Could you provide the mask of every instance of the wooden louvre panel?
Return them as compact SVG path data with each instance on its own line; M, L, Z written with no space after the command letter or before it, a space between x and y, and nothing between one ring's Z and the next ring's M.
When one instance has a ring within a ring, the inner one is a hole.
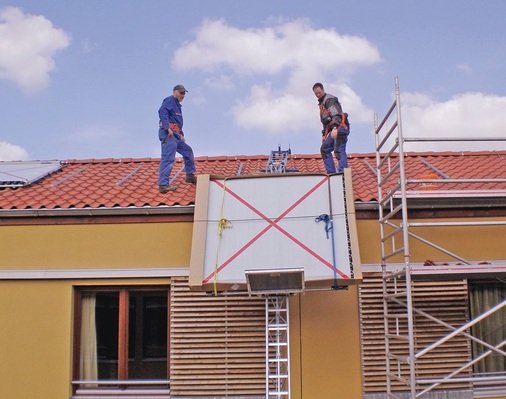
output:
M234 397L242 395L265 395L265 299L258 297L251 297L246 293L216 296L203 292L190 291L187 281L173 281L171 288L170 368L171 396L176 397L206 396L211 397L227 396Z
M386 391L385 337L382 280L381 273L365 274L363 282L359 289L361 332L361 344L364 393L381 393ZM458 327L467 322L469 318L467 281L432 281L414 282L412 294L413 307L422 311L454 327ZM471 347L469 339L459 334L417 360L416 367L416 380L444 377L471 360ZM449 334L451 330L436 322L414 312L414 329L415 353ZM469 382L453 382L439 385L436 389L454 390L469 389ZM397 354L408 354L408 343L403 341L394 341L390 340L391 350ZM391 389L398 392L407 390L406 384L394 381ZM409 369L407 364L401 363L400 367L402 376L409 379ZM406 312L406 307L389 307L390 312ZM401 332L407 334L407 321L402 321L399 326ZM469 368L460 373L457 377L469 377L472 373ZM397 370L398 364L391 361L391 369Z

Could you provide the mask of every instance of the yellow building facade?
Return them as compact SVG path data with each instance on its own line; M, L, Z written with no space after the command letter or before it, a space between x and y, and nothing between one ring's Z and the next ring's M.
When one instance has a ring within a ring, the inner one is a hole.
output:
M0 398L70 398L75 392L74 348L75 326L75 291L83 287L170 287L173 281L187 277L190 258L192 223L187 221L171 222L169 214L167 223L143 223L137 222L99 223L27 224L18 225L12 220L0 226L0 241L7 256L2 263L0 287L0 304L2 324L0 331L0 346L3 360L0 365ZM358 288L353 286L349 290L337 291L306 292L290 298L292 398L363 398L362 380ZM504 231L488 227L477 236L465 231L459 235L442 237L447 244L463 248L471 256L478 256L477 248L487 248L488 255L501 254L503 249L496 236ZM359 219L357 223L362 262L369 265L377 264L377 223L373 220ZM143 272L152 277L140 277Z
M76 399L81 398L265 398L266 323L264 298L243 292L218 294L190 289L189 278L195 223L194 204L163 206L125 206L79 209L0 209L0 248L4 256L0 266L0 398ZM364 282L346 289L306 291L289 297L290 321L290 394L292 399L386 399L385 315L377 202L355 200L356 232ZM427 312L432 311L446 324L457 328L493 305L480 300L484 294L502 295L505 252L506 216L504 203L496 199L492 207L487 198L478 203L476 197L455 203L453 198L422 199L409 208L411 222L451 222L447 227L421 226L410 239L410 261L420 272L413 286L414 305ZM417 376L422 380L428 376L444 376L458 368L457 361L470 362L478 349L469 336L459 335L458 340L431 352L427 360L420 360ZM506 398L506 389L496 380L483 388L465 380L442 384L421 399ZM417 321L413 334L417 351L440 340L440 333L449 328ZM467 366L462 375L478 374L486 377L504 372L504 366L495 357L493 362L477 362ZM465 267L433 246L427 246L419 236L473 261L474 270L466 274ZM400 253L390 260L390 267L401 267L405 261ZM503 331L500 319L480 332L482 336L493 329ZM399 383L392 387L397 394L406 396L404 385ZM57 176L47 183L46 192L59 183ZM458 277L450 276L449 269L458 270ZM501 348L500 338L492 345ZM14 190L3 197L20 194ZM398 367L407 376L405 366ZM494 266L498 273L489 273Z
M83 287L170 287L172 280L187 277L190 257L192 222L99 224L27 225L3 225L0 229L0 240L3 248L11 254L2 264L0 287L0 306L2 314L2 327L0 331L0 345L3 361L0 366L0 398L70 398L75 392L73 363L75 316L74 309L75 291ZM346 291L309 292L291 298L292 397L333 398L336 392L348 398L361 398L360 345L359 333L357 288L353 287ZM143 271L156 277L140 278Z

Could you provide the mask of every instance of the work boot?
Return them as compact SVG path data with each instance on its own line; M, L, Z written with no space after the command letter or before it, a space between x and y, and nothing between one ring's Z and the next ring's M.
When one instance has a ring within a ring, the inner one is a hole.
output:
M168 192L173 191L177 189L177 186L173 185L160 185L159 188L159 192L163 194L167 193Z
M193 184L196 184L197 180L195 175L193 174L187 174L185 180L185 182Z

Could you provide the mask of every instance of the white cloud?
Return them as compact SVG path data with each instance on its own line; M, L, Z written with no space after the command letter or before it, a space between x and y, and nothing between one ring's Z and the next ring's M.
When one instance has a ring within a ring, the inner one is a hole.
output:
M178 69L186 69L195 68L205 70L212 70L222 66L227 66L237 73L272 74L280 73L286 68L304 68L309 64L322 73L346 66L371 65L378 62L380 58L378 50L365 39L359 37L339 34L334 29L313 29L306 20L297 20L270 27L255 29L242 29L227 25L224 20L205 20L197 30L195 40L186 43L176 50L173 60L173 66Z
M378 49L362 37L338 34L334 29L315 29L305 20L277 21L277 25L261 28L242 29L228 25L224 20L205 20L195 32L195 39L185 43L175 52L172 63L173 67L180 70L199 69L212 75L207 80L208 86L225 81L227 87L234 87L236 81L243 83L249 77L264 79L264 83L251 84L249 96L238 99L231 112L239 126L252 129L262 129L267 132L300 131L320 129L318 117L317 102L311 90L312 85L317 81L334 83L326 85L326 91L338 96L346 112L353 114L354 123L370 123L372 111L363 104L359 96L345 83L358 67L372 65L381 61ZM284 82L284 87L275 88L265 77Z
M431 105L434 103L434 100L428 95L424 93L419 93L401 92L402 101L401 101L402 105L408 105L411 107L418 107L422 109Z
M0 161L23 161L28 160L28 155L27 151L23 148L17 145L11 144L4 141L0 141Z
M238 102L232 111L238 125L245 128L256 129L261 129L271 132L278 132L296 129L298 126L311 124L315 118L314 112L309 113L305 110L313 108L304 97L288 94L277 96L273 95L269 85L256 85L251 90L251 94L246 100Z
M103 142L119 139L122 137L122 127L118 125L110 124L101 124L97 123L81 127L75 131L71 133L68 137L71 141L81 142L85 143L86 142L92 143Z
M232 112L237 124L243 128L260 129L269 132L293 132L310 130L315 131L321 130L317 100L311 91L311 87L306 87L302 90L293 90L293 92L277 92L271 88L269 84L264 85L257 85L252 88L250 96L246 99L240 101L233 107ZM343 110L351 115L350 119L352 123L362 123L371 124L373 111L363 104L359 96L346 84L336 85L331 85L326 86L326 91L330 93L339 93L339 99L343 107Z
M497 138L502 139L506 138L506 129L504 125L503 115L506 114L506 97L476 92L459 94L444 102L439 102L432 100L428 97L417 94L401 93L403 133L405 137L428 138L456 138L460 141L444 142L409 143L405 146L407 151L429 151L493 150L506 149L506 141L488 141L482 139L489 138ZM467 141L474 138L481 139L481 142ZM424 101L416 101L418 100L423 97Z
M458 69L467 74L469 74L471 72L471 68L469 64L465 63L461 63L456 66L457 68Z
M234 85L230 76L228 75L223 74L216 76L212 76L206 79L205 82L206 86L214 90L220 90L229 91L233 89Z
M71 40L69 35L61 29L55 28L51 22L43 16L37 16L26 14L18 8L12 7L0 8L0 78L14 82L25 92L32 93L46 88L50 80L49 74L55 67L54 57L57 52L67 47Z

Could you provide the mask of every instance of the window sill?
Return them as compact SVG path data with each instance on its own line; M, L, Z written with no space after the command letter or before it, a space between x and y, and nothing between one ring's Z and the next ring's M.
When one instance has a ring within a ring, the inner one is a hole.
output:
M170 380L101 380L99 381L72 381L73 387L77 387L74 394L70 399L103 399L101 398L114 399L134 398L143 399L170 399Z

